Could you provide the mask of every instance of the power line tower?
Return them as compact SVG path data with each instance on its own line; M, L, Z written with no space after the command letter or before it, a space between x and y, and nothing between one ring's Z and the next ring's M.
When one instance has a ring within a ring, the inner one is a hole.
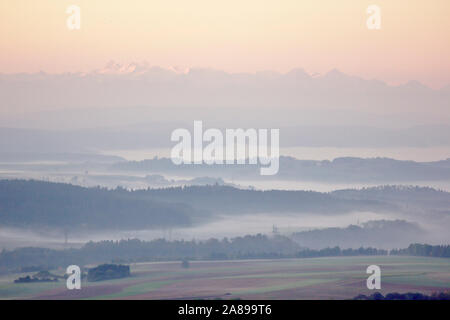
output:
M279 233L278 227L274 224L273 223L272 232L274 235L278 235Z

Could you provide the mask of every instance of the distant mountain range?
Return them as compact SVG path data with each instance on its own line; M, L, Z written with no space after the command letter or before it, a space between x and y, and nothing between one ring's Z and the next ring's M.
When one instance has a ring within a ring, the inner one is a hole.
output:
M435 110L444 109L450 98L450 86L435 91L416 81L411 81L401 86L390 86L379 80L369 80L347 75L335 69L320 76L311 75L299 68L283 74L271 71L251 73L232 73L211 69L193 68L181 71L135 63L127 65L122 65L112 62L103 68L86 73L47 74L43 72L32 74L0 74L2 105L21 108L38 107L50 108L90 106L108 106L117 107L146 105L153 106L174 106L178 105L214 107L225 106L231 107L266 106L298 107L302 106L317 107L323 106L373 108L382 109L386 111L399 110L407 111L420 110L426 105L431 105Z
M32 74L0 74L0 114L3 118L0 127L79 128L127 125L140 122L189 122L199 119L209 122L213 126L275 127L300 125L323 126L341 125L346 126L366 126L395 128L409 126L450 124L450 85L435 91L414 80L399 86L391 86L379 80L368 80L345 74L335 69L321 75L311 75L299 68L286 73L279 73L270 71L251 73L229 73L219 70L195 68L185 70L169 69L136 63L122 65L113 62L102 68L86 73L49 74L44 72Z

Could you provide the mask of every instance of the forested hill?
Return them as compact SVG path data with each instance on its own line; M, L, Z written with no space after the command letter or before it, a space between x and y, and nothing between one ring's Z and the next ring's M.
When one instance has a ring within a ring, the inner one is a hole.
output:
M334 227L297 232L292 234L291 238L303 246L314 249L336 246L347 248L356 248L360 246L364 246L381 248L404 247L413 242L421 241L426 239L427 233L417 224L401 220L379 220L375 221L370 221L357 225L353 225L343 228Z
M338 214L357 211L390 212L405 210L403 204L415 204L431 208L435 206L440 210L448 209L450 201L450 193L437 191L432 189L406 189L396 196L389 187L385 193L384 189L350 190L340 192L326 193L307 191L290 191L276 190L266 191L239 189L221 185L180 187L129 191L122 188L111 190L103 188L87 188L66 184L27 180L0 180L0 224L4 226L23 227L43 226L94 229L103 229L138 230L155 228L185 226L205 222L222 214L265 213L303 213ZM413 207L409 205L407 212L412 212ZM420 197L423 192L427 197ZM426 198L434 201L420 200Z
M138 190L134 192L137 195L159 201L174 201L188 204L196 208L213 212L232 214L268 212L302 212L330 214L347 212L368 210L380 212L390 210L395 210L397 207L383 201L346 199L335 197L333 194L310 191L266 190L267 191L258 190L240 189L228 186L215 185L211 186L200 186L178 187L156 189Z
M185 205L164 203L158 202L142 197L136 197L134 193L119 189L114 191L100 188L84 188L68 184L21 180L0 180L0 224L4 226L21 227L68 227L72 229L80 228L91 229L137 229L170 226L180 226L189 224L193 209Z
M370 187L370 188L338 190L331 193L331 194L341 199L364 200L381 201L396 204L405 207L418 207L430 210L443 212L444 213L450 213L450 193L428 187L411 186L407 186L385 185L387 186Z

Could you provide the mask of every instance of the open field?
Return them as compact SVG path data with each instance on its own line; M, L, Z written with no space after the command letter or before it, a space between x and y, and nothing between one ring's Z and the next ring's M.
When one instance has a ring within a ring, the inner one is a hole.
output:
M390 256L340 257L270 260L199 261L192 261L188 269L183 269L180 262L160 262L131 264L132 277L123 279L91 283L83 280L81 290L66 290L65 281L54 283L34 283L14 284L13 279L27 274L17 274L0 277L0 299L7 299L218 299L348 299L360 294L369 294L374 293L366 288L366 268L373 263L381 267L381 293L396 292L420 292L429 294L435 291L450 290L450 259ZM61 274L65 271L60 269L51 272Z

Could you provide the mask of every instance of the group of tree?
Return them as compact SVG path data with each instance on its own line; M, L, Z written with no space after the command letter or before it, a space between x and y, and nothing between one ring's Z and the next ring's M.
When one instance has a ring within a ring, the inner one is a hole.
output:
M450 245L436 245L420 244L414 243L416 244L410 244L408 248L402 249L394 249L390 251L390 255L401 255L420 256L433 257L450 258Z
M60 277L61 276L54 275L47 271L40 271L32 276L28 275L24 277L19 277L18 279L14 280L14 283L23 283L44 282L58 282Z
M387 250L372 248L371 247L365 248L362 247L358 249L354 249L350 248L346 249L342 249L338 246L334 247L317 250L306 249L298 252L296 257L302 258L319 257L323 257L346 256L358 256L365 255L363 256L385 255L389 254Z
M432 293L431 295L427 295L422 293L415 293L411 292L405 293L389 293L384 296L383 294L377 292L369 296L363 295L359 295L354 298L354 300L450 300L450 292L440 292Z
M91 282L123 278L130 276L130 266L126 265L106 264L102 264L94 268L90 268L88 271L87 280Z

